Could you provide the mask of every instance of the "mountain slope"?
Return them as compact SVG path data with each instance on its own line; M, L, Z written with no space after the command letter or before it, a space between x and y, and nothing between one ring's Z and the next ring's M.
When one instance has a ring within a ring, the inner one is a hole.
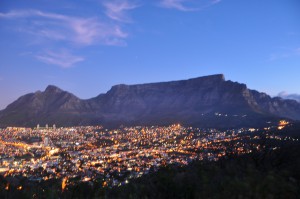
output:
M37 91L37 92L28 94L21 97L17 100L11 104L7 106L7 108L0 113L0 124L11 125L32 126L39 123L43 124L50 123L55 123L61 125L67 125L80 124L84 120L84 116L88 116L91 109L88 104L78 98L72 94L62 90L54 86L49 85L44 92Z
M48 123L66 126L73 125L90 125L99 124L117 126L122 124L129 125L164 125L174 123L181 123L187 125L193 125L203 127L227 127L264 125L268 121L276 121L281 117L300 120L300 104L293 100L284 100L280 98L273 98L263 93L248 89L245 84L242 84L225 80L223 75L213 75L185 80L168 82L132 85L125 85L123 84L114 86L106 93L91 99L86 100L82 100L73 95L54 86L48 86L44 92L31 93L21 97L10 105L0 113L0 125L5 126L9 125L34 126L38 123L42 125Z

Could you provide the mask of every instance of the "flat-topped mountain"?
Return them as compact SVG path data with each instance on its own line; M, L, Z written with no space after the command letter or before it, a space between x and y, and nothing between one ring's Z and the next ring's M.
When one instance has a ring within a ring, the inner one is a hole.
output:
M279 118L287 118L295 120L300 120L300 103L294 100L284 100L278 97L272 98L267 94L248 89L246 85L230 81L226 81L222 74L177 81L132 85L121 84L114 86L105 94L101 94L94 98L86 100L82 100L72 94L62 90L54 86L48 86L44 92L39 91L22 96L5 109L0 112L0 126L33 126L37 125L54 124L61 126L82 125L93 125L100 124L109 126L130 125L166 125L174 123L180 123L186 125L192 125L202 127L214 127L263 126L267 122L272 121L276 122Z

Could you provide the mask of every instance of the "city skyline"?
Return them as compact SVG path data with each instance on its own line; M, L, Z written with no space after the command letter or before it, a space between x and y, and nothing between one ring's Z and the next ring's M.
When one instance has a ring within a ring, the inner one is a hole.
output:
M100 0L74 1L51 1L45 0L37 2L31 1L24 2L3 0L0 4L0 35L1 39L0 86L1 97L0 106L0 111L22 95L39 90L44 90L47 85L55 85L74 94L80 98L87 99L108 91L111 86L122 83L127 84L135 84L177 80L222 73L226 79L246 84L250 88L275 96L281 92L281 96L300 93L298 86L300 82L298 77L300 56L300 36L299 16L300 2L293 0L276 2L269 0L262 2L257 0L249 2L218 0L191 1L181 0L156 0L151 2L140 0L132 1L126 0L104 1Z

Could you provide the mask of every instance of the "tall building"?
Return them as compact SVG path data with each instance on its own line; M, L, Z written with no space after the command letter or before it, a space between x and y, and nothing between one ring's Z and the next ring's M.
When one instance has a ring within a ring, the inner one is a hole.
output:
M44 140L44 146L46 147L50 146L50 138L49 137L45 137Z

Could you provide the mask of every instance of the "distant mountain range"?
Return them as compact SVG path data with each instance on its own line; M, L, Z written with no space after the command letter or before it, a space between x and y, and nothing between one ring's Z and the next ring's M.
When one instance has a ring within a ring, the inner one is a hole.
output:
M122 84L114 86L106 93L90 99L83 100L68 92L62 90L57 87L49 85L44 92L39 91L22 96L14 102L9 105L4 110L0 111L0 126L27 126L31 127L39 124L42 126L46 124L60 126L95 125L100 124L106 126L116 127L122 125L165 125L176 123L201 127L212 127L219 128L260 126L264 126L268 122L276 122L282 118L286 118L294 120L300 120L300 103L294 100L287 100L277 97L272 98L266 94L248 89L246 85L230 81L225 81L223 74L219 74L184 80L167 82L131 85Z

